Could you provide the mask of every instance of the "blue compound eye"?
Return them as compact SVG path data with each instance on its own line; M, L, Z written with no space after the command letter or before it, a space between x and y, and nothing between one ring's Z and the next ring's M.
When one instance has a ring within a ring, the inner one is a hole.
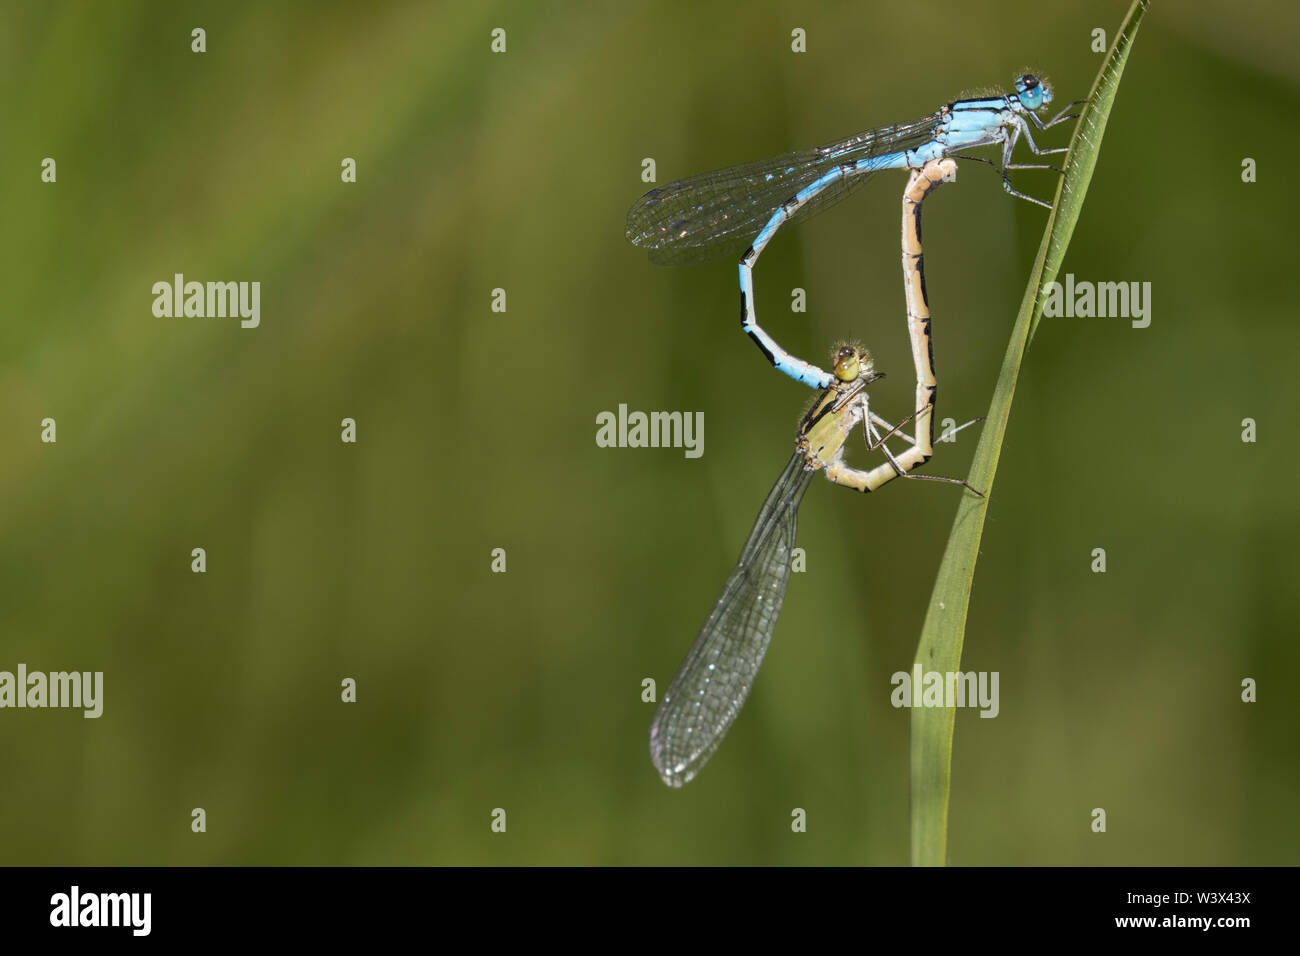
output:
M1016 80L1016 89L1020 103L1029 110L1035 110L1051 99L1051 94L1035 74L1024 74Z

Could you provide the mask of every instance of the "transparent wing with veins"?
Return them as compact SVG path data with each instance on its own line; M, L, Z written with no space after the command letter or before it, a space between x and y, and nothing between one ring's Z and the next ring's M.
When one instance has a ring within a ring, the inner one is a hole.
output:
M825 146L773 156L761 160L695 175L648 191L632 207L627 215L626 236L631 243L648 251L652 262L671 265L705 262L728 254L740 256L780 205L839 164L891 154L930 143L941 117L936 113L916 122L874 129ZM802 222L840 201L871 178L873 172L863 172L833 183L796 212L792 220Z
M737 564L657 710L649 735L652 761L666 785L680 787L692 780L718 747L743 706L770 642L789 581L791 554L796 536L798 507L814 472L805 468L803 453L796 452L767 496Z

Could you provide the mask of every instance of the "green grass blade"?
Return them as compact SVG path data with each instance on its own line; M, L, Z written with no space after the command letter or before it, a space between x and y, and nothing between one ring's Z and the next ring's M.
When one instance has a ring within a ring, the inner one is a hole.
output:
M987 495L991 492L1020 369L1029 342L1042 316L1043 290L1055 279L1081 212L1119 82L1141 20L1151 0L1135 0L1097 76L1074 133L1054 205L1012 333L968 481ZM959 672L970 592L988 501L967 492L960 503L926 615L914 665L914 677L921 672ZM915 707L911 713L911 851L913 865L945 864L952 746L955 715L954 709Z

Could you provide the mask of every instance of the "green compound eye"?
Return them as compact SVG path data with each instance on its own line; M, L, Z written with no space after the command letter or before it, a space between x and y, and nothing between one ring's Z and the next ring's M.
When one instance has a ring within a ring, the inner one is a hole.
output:
M861 371L861 363L862 357L858 349L849 346L839 348L835 356L834 373L839 381L847 383L857 380Z

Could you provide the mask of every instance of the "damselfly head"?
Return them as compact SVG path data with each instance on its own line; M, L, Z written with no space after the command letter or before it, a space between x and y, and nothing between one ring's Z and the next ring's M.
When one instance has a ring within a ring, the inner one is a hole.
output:
M834 354L834 374L839 381L848 383L860 380L873 381L882 375L874 371L873 360L870 353L866 349L853 345L847 344L838 347Z
M1015 85L1018 99L1021 105L1030 110L1036 110L1052 101L1052 92L1049 85L1037 75L1032 73L1026 73L1017 78Z

